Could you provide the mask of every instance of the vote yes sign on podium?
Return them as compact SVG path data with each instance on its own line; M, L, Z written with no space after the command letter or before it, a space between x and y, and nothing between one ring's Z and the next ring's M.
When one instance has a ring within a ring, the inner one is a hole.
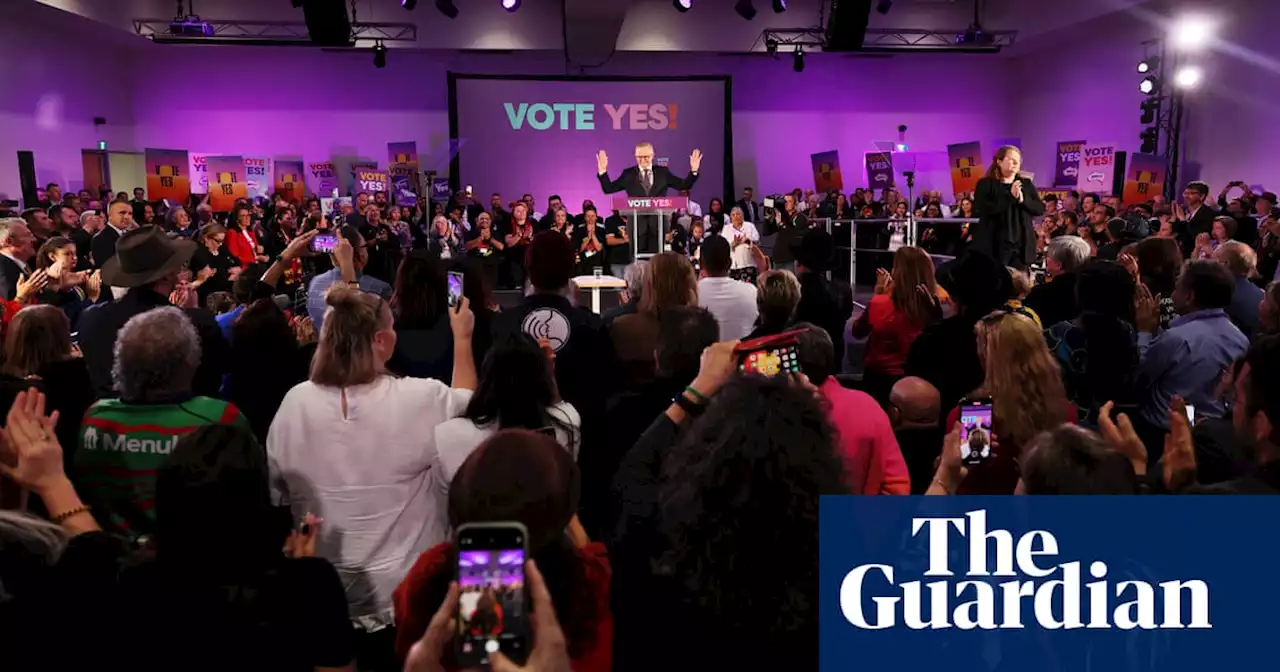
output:
M688 197L643 196L639 197L623 196L615 196L612 200L612 208L628 218L631 232L633 259L646 259L665 249L666 243L665 235L670 227L672 214L680 210L686 210L688 206ZM640 240L643 229L637 228L639 216L651 216L656 217L657 226L649 229L654 244L652 248L645 246L645 251L641 251Z

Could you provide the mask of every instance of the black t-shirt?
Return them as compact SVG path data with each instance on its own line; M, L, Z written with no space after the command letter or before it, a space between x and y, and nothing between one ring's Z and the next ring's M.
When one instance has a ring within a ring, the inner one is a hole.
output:
M607 249L607 260L609 264L624 265L632 262L632 243L617 245L607 245L607 235L621 236L621 232L627 225L621 216L613 215L605 219L604 223Z
M200 271L207 267L214 269L215 273L197 289L201 307L205 307L206 298L214 292L225 291L231 291L232 283L229 273L231 268L241 265L238 259L234 258L225 248L221 248L216 255L203 245L199 245L193 254L189 266L194 280Z
M596 242L583 247L584 241L588 241L589 235L585 225L574 230L571 239L574 248L578 255L578 261L580 272L589 273L592 268L605 266L607 253L606 244L606 228L597 222L594 232Z
M283 559L249 579L228 580L225 585L207 585L197 581L188 567L169 573L155 560L127 556L124 548L102 533L88 533L74 538L59 564L64 584L76 591L66 609L84 622L77 633L94 632L84 648L93 656L94 668L142 670L246 670L311 672L315 667L343 667L353 660L352 631L344 589L336 570L328 561L319 558Z

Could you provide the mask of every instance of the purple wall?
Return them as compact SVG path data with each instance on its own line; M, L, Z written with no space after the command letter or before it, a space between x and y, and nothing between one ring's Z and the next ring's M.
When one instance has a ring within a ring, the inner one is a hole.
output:
M311 50L175 48L147 47L137 61L136 82L179 82L211 71L271 73L249 78L205 78L205 91L195 96L170 96L160 105L136 101L134 145L276 156L385 158L386 141L416 140L422 152L448 139L446 72L564 74L563 57L553 53L455 55L432 52L391 52L385 70L374 69L368 53L324 53ZM921 56L873 59L831 55L809 56L805 73L793 73L791 57L619 53L608 65L588 74L731 74L734 79L733 121L736 183L764 190L812 188L809 154L830 149L840 149L843 163L861 178L862 153L873 149L875 140L895 140L897 124L908 123L911 148L941 150L948 141L991 138L1001 135L1011 120L1000 106L993 114L991 100L1004 100L1007 85L1000 60L975 56ZM946 173L921 174L920 185L948 188ZM941 82L972 81L964 96L954 95ZM309 90L298 91L296 82L319 82ZM267 81L288 81L277 94Z
M1023 49L1011 58L1012 77L1022 83L1011 97L1014 134L1023 138L1025 167L1039 175L1051 175L1057 140L1115 141L1126 151L1137 151L1141 143L1139 76L1134 68L1142 55L1141 41L1164 31L1149 12L1094 20L1034 43L1034 49ZM1240 0L1205 11L1221 20L1221 44L1202 57L1206 83L1188 101L1188 119L1184 127L1185 151L1184 178L1196 176L1208 182L1214 194L1229 181L1239 179L1280 189L1280 166L1275 159L1280 148L1280 126L1275 123L1280 105L1280 63L1273 30L1280 22L1280 3L1273 0Z
M123 77L103 68L103 57L119 46L101 35L107 30L91 22L45 7L19 8L18 3L0 2L0 199L21 198L16 156L18 149L35 151L38 180L41 186L51 181L78 190L84 177L80 149L96 148L98 139L107 140L110 147L124 149L133 142L131 92ZM96 132L91 120L96 116L106 117L108 125Z

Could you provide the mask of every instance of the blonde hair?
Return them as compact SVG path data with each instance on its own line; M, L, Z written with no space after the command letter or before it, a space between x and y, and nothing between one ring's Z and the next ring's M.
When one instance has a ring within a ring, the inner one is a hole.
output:
M16 313L7 329L4 340L4 360L3 371L8 375L20 378L36 374L47 364L67 359L72 351L69 321L64 311L52 305L36 305L23 308Z
M780 270L770 270L760 274L757 280L758 291L757 298L758 311L763 324L774 326L781 326L790 322L795 313L800 299L801 289L799 281L791 271L784 269Z
M937 287L933 262L927 252L918 247L907 246L900 248L894 253L892 271L892 288L890 292L890 298L895 310L902 312L913 324L922 325L927 324L930 318L932 307L930 297L937 296ZM929 291L927 296L918 290L918 286L923 286Z
M1011 277L1015 293L1015 298L1019 300L1025 299L1032 289L1032 284L1031 279L1027 273L1018 269L1011 267L1006 267Z
M373 382L381 372L373 351L373 340L378 331L392 327L392 320L389 308L381 297L354 288L339 285L330 289L325 297L326 309L319 343L311 365L310 378L312 383L332 387L348 387Z
M640 312L655 314L661 310L683 307L698 307L697 278L691 263L687 257L676 252L663 252L652 257L648 264L648 276L640 297Z
M1040 432L1051 430L1066 421L1067 399L1059 366L1047 347L1041 328L1031 318L1015 313L997 313L983 319L976 327L978 346L985 370L984 393L993 398L993 416L999 419L1001 441L1007 440L1013 445L1025 445Z

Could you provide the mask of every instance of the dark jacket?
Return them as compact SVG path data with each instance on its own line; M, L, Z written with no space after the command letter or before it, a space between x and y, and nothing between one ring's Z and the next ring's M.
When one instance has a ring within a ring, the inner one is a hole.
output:
M100 269L116 252L116 244L120 236L112 226L107 225L93 236L90 246L93 266Z
M517 307L497 314L493 320L493 335L495 340L522 332L536 339L548 339L556 352L556 377L561 397L575 406L585 420L595 411L602 410L610 391L613 355L608 333L604 328L600 316L583 307L575 306L564 296L540 293L529 296Z
M852 314L852 297L836 288L820 273L808 271L799 274L801 296L794 318L794 322L808 322L823 328L829 335L833 343L837 366L843 366L844 357L846 325Z
M961 398L982 385L985 375L979 356L974 328L980 316L970 316L962 314L948 318L926 328L912 344L904 369L905 375L922 378L938 389L944 414L957 405Z
M1046 328L1063 321L1074 319L1079 313L1076 295L1077 273L1067 272L1044 284L1034 287L1022 303L1035 312L1040 318L1042 325Z
M0 297L11 301L15 299L17 287L20 281L28 275L14 260L4 255L0 255Z
M655 165L652 168L652 185L647 191L641 183L641 174L638 166L632 166L622 171L616 180L610 180L607 173L598 174L599 181L604 192L608 194L624 192L629 196L635 197L661 195L666 194L668 190L691 189L698 178L698 173L692 173L686 177L678 177L667 167Z
M994 178L984 177L977 182L974 195L974 211L980 222L971 230L974 237L969 250L985 253L1003 265L1024 268L1036 258L1036 238L1032 219L1044 214L1044 206L1034 185L1030 179L1016 178L1022 185L1023 200L1020 204L1011 195L1010 186Z
M121 300L93 305L81 314L79 324L79 340L95 391L100 398L116 397L111 373L114 355L114 345L119 331L130 318L153 309L171 305L167 298L155 292L149 286L131 289ZM199 307L185 310L195 327L201 342L201 361L193 382L193 394L218 398L223 375L228 369L228 347L221 330L210 312Z
M397 342L393 354L387 365L388 369L402 376L436 379L451 385L453 366L453 332L447 315L440 315L433 324L416 324L396 323ZM472 351L476 367L478 372L492 344L492 318L496 314L486 309L477 309L475 313L475 325L472 338Z

